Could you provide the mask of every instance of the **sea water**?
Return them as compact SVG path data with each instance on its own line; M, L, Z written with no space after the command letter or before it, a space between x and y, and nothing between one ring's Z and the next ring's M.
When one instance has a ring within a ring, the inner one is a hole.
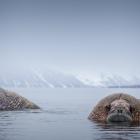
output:
M97 88L81 88L77 89L73 88L60 89L58 88L54 89L46 88L27 88L23 89L23 88L15 89L8 89L16 92L32 101L41 107L41 110L16 111L0 112L0 140L112 140L135 140L140 139L140 126L119 125L109 124L104 124L88 121L88 116L91 111L98 101L104 97L112 93L123 92L130 94L140 99L140 89L119 89Z

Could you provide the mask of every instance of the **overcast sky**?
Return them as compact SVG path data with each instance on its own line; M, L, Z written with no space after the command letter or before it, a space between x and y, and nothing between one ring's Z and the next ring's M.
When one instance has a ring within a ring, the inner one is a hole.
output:
M140 66L139 62L140 58L140 0L0 0L0 64L3 70L8 69L8 70L21 67L30 68L38 68L43 69L46 67L74 74L78 74L91 78L97 77L103 74L117 74L126 77L136 75L140 76Z

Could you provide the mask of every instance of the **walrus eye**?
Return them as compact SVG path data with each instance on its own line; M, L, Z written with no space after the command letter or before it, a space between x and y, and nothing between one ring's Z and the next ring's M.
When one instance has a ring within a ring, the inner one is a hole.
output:
M131 113L135 111L135 108L131 106L130 107L130 111Z
M106 105L105 108L107 111L110 111L111 107L111 105Z

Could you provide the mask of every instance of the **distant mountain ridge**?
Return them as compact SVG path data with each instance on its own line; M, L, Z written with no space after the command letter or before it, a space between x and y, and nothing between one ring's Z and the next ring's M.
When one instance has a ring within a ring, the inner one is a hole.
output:
M126 79L120 76L115 76L117 75L113 76L108 76L101 80L101 84L107 87L112 88L140 88L140 78L135 76L128 79Z
M0 75L0 86L3 87L19 87L23 88L30 87L38 87L55 88L77 88L88 87L88 85L84 84L84 83L74 76L70 74L66 74L59 72L53 71L47 70L49 71L42 72L38 71L34 71L18 72L18 74L16 73L7 73Z
M105 75L107 76L100 77L98 81L96 80L95 82L93 78L93 80L84 79L86 80L82 79L81 79L83 82L89 85L91 85L95 87L101 87L116 88L140 88L140 78L135 76L128 79L123 78L122 76L114 75L109 76Z
M27 70L25 71L20 71L17 73L9 71L4 73L1 73L0 76L0 87L7 88L21 88L34 87L36 88L40 87L51 88L79 88L98 87L117 88L140 88L140 78L135 76L135 77L128 79L122 78L124 77L114 75L112 76L107 76L101 77L98 81L96 80L83 79L78 76L77 76L70 74L65 73L52 70L44 70L43 72L39 70Z

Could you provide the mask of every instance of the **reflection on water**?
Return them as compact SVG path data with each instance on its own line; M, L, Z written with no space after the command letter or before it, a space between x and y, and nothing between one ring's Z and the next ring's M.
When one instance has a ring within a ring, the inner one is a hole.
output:
M0 112L0 140L32 140L30 139L39 140L37 139L44 140L101 140L136 140L140 139L140 128L139 124L107 124L92 122L87 119L88 115L92 109L95 104L102 98L108 94L104 93L112 93L114 89L56 89L51 90L49 89L17 89L16 88L17 92L24 94L23 95L36 103L41 106L42 110L34 110L18 111L10 112L12 111L4 112ZM126 89L128 90L123 92L133 93L136 97L140 98L139 90L130 90Z
M140 139L140 128L138 124L132 124L134 125L130 124L132 125L128 124L105 124L99 123L101 124L96 123L92 128L94 132L96 130L97 135L95 135L97 136L93 138L96 140L112 140L110 139L115 140L127 140Z
M7 135L9 135L9 134L10 129L14 129L11 127L13 121L11 120L14 120L14 116L10 115L12 114L8 112L1 112L0 115L0 139L5 140L7 140Z

